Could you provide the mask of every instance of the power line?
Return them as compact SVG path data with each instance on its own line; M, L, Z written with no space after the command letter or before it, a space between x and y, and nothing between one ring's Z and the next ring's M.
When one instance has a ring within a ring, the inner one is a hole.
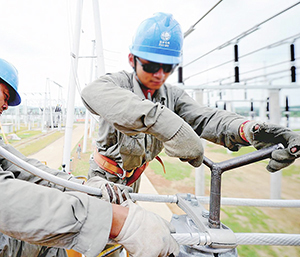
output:
M256 79L269 76L271 75L275 75L280 73L289 72L290 70L288 69L286 70L284 70L272 72L265 74L259 75L254 77L246 78L240 81L240 83L243 82L245 82ZM198 85L199 87L204 86L210 86L207 84L216 83L222 81L227 80L234 77L235 76L228 76L223 78L211 81L201 84ZM289 77L289 75L283 75L285 76L274 77L271 79L269 80L271 81L284 78ZM227 82L229 83L221 84L219 85L221 86L226 85L230 85L234 83L232 82ZM300 68L300 67L296 67L299 68Z
M193 25L184 33L184 38L188 36L190 34L195 30L195 26L210 13L215 7L223 1L221 0L213 6L207 13L203 16Z
M184 65L183 67L185 67L208 55L209 54L217 50L219 50L232 44L234 43L232 42L236 42L254 32L259 29L260 26L274 18L278 16L292 8L299 4L300 4L300 1L293 5L274 15L260 23L251 28L237 36L221 45L217 47L203 55Z
M263 50L272 48L283 44L288 43L288 41L292 39L294 40L300 38L300 33L297 34L284 39L268 45L260 48L253 51L240 56L239 58L241 59L242 58L258 52ZM193 77L203 73L222 66L230 63L234 60L232 59L230 60L225 62L217 65L208 69L198 72L183 79L184 82L192 77ZM202 57L205 56L204 54ZM185 64L184 68L186 66ZM200 56L199 59L201 58Z
M259 71L263 69L274 67L280 65L287 63L290 63L290 60L285 60L287 61L283 61L279 62L269 65L254 69L250 70L240 73L240 75L242 75L254 72ZM299 58L298 56L297 59Z

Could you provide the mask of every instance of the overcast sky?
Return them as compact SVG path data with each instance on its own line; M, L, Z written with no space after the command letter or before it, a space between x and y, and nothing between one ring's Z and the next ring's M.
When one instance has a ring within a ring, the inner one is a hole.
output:
M47 77L64 87L64 94L66 98L69 83L70 71L70 54L74 25L77 0L0 0L1 13L0 18L0 43L1 57L13 63L20 73L20 93L37 92L45 92ZM211 8L219 1L209 0L154 0L150 1L132 0L99 0L99 4L106 72L113 72L124 69L130 71L131 69L127 61L127 57L132 37L137 27L142 20L159 11L172 13L181 25L184 32L195 23ZM299 1L292 0L223 0L211 13L195 26L195 31L186 38L184 44L183 65L189 63L200 56L212 50ZM260 26L257 31L239 41L239 54L242 55L300 33L300 4L290 10ZM211 54L184 68L184 77L193 76L185 82L186 85L213 84L218 80L233 75L234 63L194 77L193 74L217 65L233 58L233 44L221 50L215 51ZM290 39L285 45L266 50L260 51L256 54L240 60L240 67L241 73L254 67L260 68L277 62L290 60L289 45L294 42ZM82 28L80 47L80 56L91 56L92 40L95 39L92 6L92 0L85 0L83 5ZM78 75L81 88L90 81L90 59L80 57ZM291 105L299 104L300 91L284 90L282 97L287 94L291 95ZM290 84L290 80L287 76L284 80L277 80L271 83ZM300 53L299 40L294 41L297 57ZM56 85L52 82L53 92L53 98L57 97ZM290 64L286 63L284 67L277 67L279 71L290 68ZM176 82L178 74L174 74L169 82ZM76 103L80 104L79 92L77 92ZM257 80L250 83L262 83ZM273 72L266 69L265 73Z

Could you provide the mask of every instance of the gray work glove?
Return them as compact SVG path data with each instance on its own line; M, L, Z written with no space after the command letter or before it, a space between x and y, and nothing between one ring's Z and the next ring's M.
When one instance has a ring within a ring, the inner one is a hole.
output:
M245 124L244 129L246 139L257 149L265 148L275 144L279 143L283 144L285 148L273 151L271 155L271 159L267 167L267 171L274 172L286 167L294 162L294 160L300 156L300 134L294 132L287 128L278 125L262 123L251 121Z
M129 192L132 192L132 188L122 185L113 183L106 180L105 179L98 176L95 176L91 178L85 183L85 185L101 189L102 196L101 199L111 203L117 204L121 204L127 200L128 199L130 199Z
M128 207L129 211L123 227L121 231L118 236L114 239L117 243L123 245L129 253L131 257L163 257L171 255L178 256L179 252L179 245L171 235L172 229L170 223L165 220L159 216L151 212L149 212L139 206L135 204L130 200L121 205Z
M190 125L184 122L180 128L173 137L169 140L163 143L165 150L166 154L172 157L179 157L182 161L186 161L195 167L199 167L202 163L203 159L203 154L204 152L200 137L197 135Z

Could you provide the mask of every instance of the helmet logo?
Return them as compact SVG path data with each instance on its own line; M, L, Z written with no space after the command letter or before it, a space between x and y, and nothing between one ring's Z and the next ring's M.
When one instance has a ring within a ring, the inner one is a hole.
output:
M163 41L167 41L170 40L171 36L170 33L166 32L162 32L161 37L161 38Z
M159 46L165 47L169 47L170 46L170 42L169 41L171 37L171 34L169 32L165 31L166 32L162 32L161 35L161 40L159 42Z

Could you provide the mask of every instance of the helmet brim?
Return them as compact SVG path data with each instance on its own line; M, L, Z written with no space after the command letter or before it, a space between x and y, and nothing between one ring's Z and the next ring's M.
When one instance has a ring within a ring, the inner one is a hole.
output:
M17 91L15 91L11 86L10 88L11 94L10 98L8 102L8 106L16 106L20 104L21 102L21 98Z
M165 64L179 64L182 60L181 55L180 57L164 55L163 54L151 53L139 51L131 49L130 50L133 55L146 60L153 62Z

